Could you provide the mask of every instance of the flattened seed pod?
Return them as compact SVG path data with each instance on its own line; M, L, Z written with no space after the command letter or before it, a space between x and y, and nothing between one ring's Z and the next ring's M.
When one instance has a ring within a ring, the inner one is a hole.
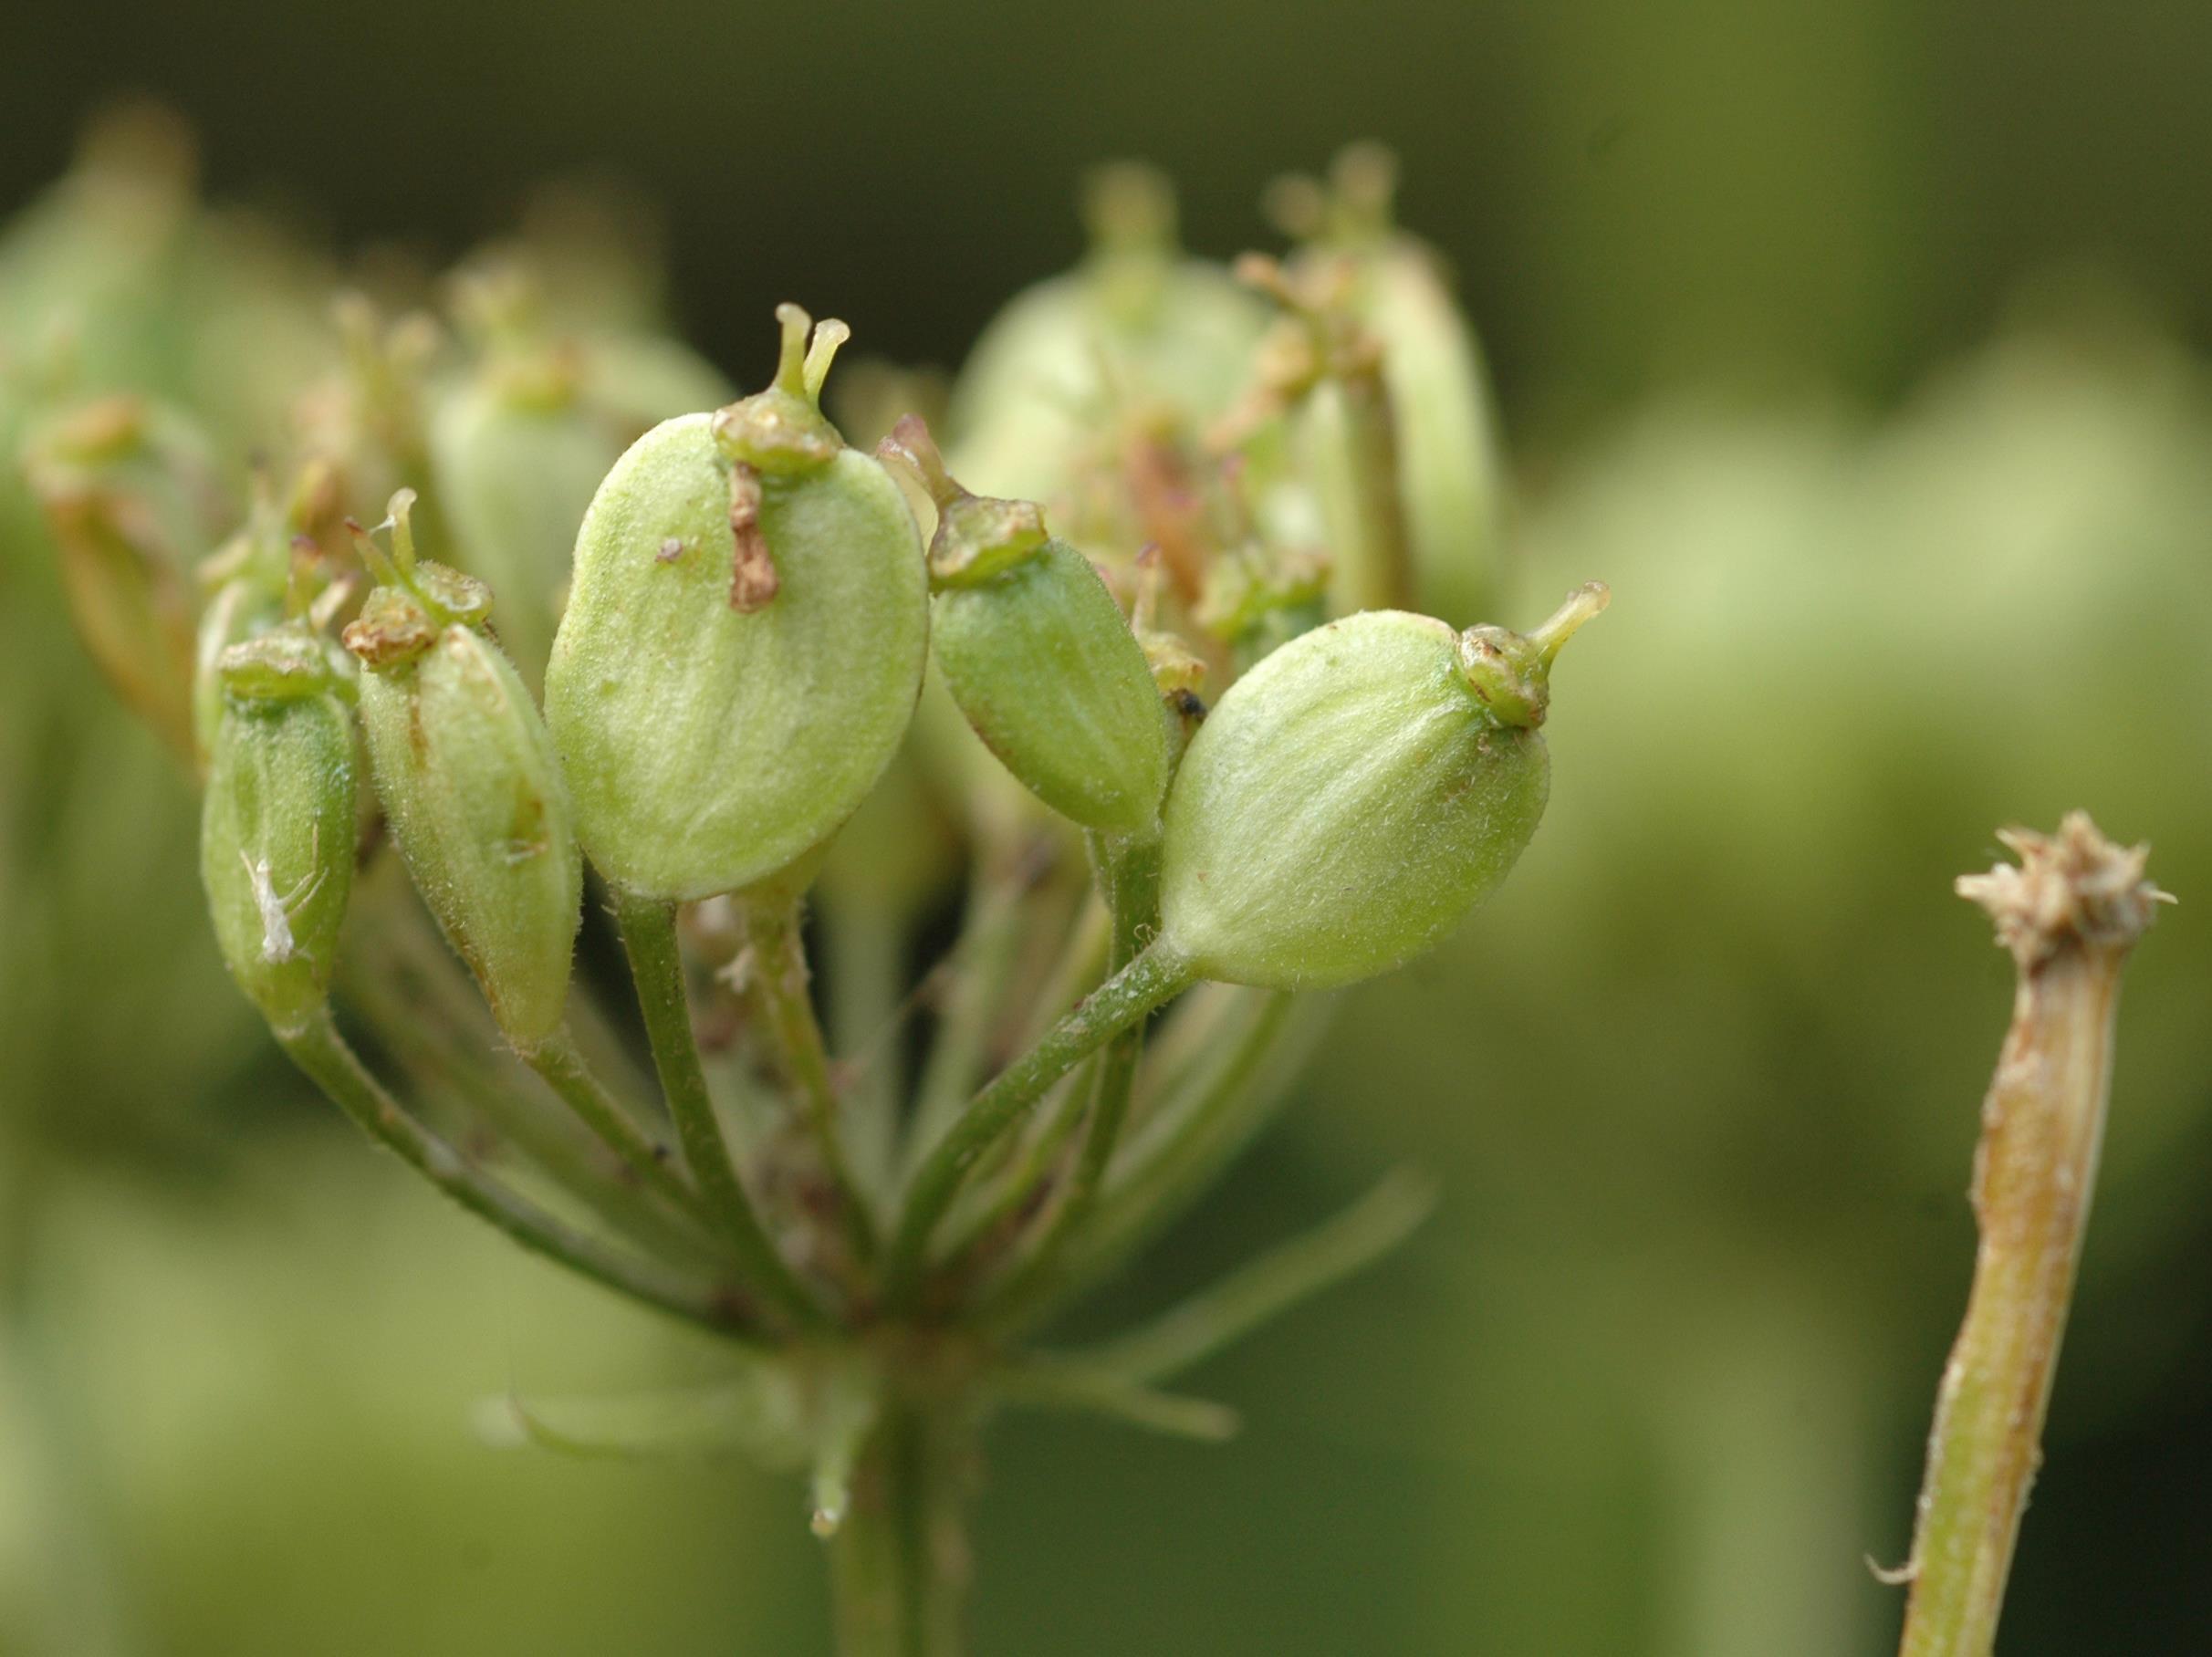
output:
M807 316L785 306L783 361L771 389L717 412L664 422L630 448L600 487L579 534L572 589L547 675L547 717L569 780L584 850L611 881L635 895L683 901L744 887L782 870L831 835L881 777L913 714L928 644L927 581L919 533L901 490L874 458L849 449L817 406L821 381L845 328L825 321L806 352Z
M1527 637L1489 626L1456 633L1441 621L1400 611L1364 611L1292 640L1233 685L1193 738L1165 804L1162 940L1207 978L1292 990L1349 982L1394 966L1430 945L1502 881L1532 835L1548 797L1548 762L1539 727L1548 707L1549 666L1564 640L1605 605L1606 589L1593 583L1576 592L1552 619Z
M489 596L479 582L432 563L415 564L407 547L404 499L395 503L395 545L403 549L398 580L376 588L345 633L345 643L361 662L360 714L378 794L413 882L458 953L473 970L505 1035L527 1050L554 1032L563 1020L581 902L581 867L565 789L548 735L514 666L484 630Z
M298 624L287 624L224 651L220 670L224 702L213 743L202 821L202 877L219 947L230 974L274 1029L283 1035L299 1028L326 998L350 892L354 854L356 778L352 725L326 641Z
M1049 536L1036 505L975 497L948 476L923 422L909 416L884 446L911 463L936 500L940 516L928 559L934 586L932 641L946 683L973 729L1012 775L1046 804L1084 828L1117 834L1139 833L1153 826L1168 776L1167 726L1153 673L1126 618L1087 557Z

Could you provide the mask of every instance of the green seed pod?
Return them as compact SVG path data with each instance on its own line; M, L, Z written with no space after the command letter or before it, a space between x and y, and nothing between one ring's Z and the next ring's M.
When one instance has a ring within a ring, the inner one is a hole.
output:
M1267 327L1266 309L1216 265L1183 255L1176 245L1175 204L1168 182L1148 168L1125 164L1101 169L1090 181L1084 205L1091 248L1080 267L1029 287L1004 308L978 339L954 389L947 419L948 446L961 476L998 494L1056 503L1080 478L1095 433L1111 422L1117 402L1163 405L1195 426L1222 413L1244 385L1250 350Z
M933 585L932 636L938 662L961 712L988 748L1038 799L1080 825L1110 833L1135 833L1153 826L1168 775L1167 731L1158 690L1143 652L1121 610L1088 558L1049 537L1035 504L975 497L949 477L923 422L909 416L883 447L912 464L938 505L939 521L928 557Z
M234 979L280 1035L299 1028L326 998L351 883L356 819L355 746L350 720L325 641L303 626L291 622L224 651L221 672L225 703L214 739L203 808L202 876L221 954Z
M902 491L876 459L849 449L818 408L821 382L845 328L825 321L806 350L807 316L785 306L782 362L771 389L715 413L687 416L656 426L624 454L599 489L579 536L573 587L547 673L547 715L570 783L584 850L610 879L633 894L683 901L747 886L789 865L836 830L883 774L912 718L927 652L928 585L918 530Z
M202 436L182 417L129 394L100 399L74 412L33 441L25 470L57 551L72 620L89 653L124 702L181 752L193 756L193 624L190 568L214 543L216 527L228 510Z
M1276 211L1309 247L1300 262L1338 263L1350 278L1346 300L1380 350L1380 378L1390 406L1396 475L1414 596L1423 607L1451 620L1482 612L1493 594L1500 552L1505 483L1486 364L1478 340L1459 308L1435 250L1393 225L1395 162L1387 151L1366 143L1349 148L1337 159L1327 188L1299 179L1277 186ZM1356 464L1358 449L1341 388L1325 387L1316 402L1314 444L1333 443L1341 464ZM1349 515L1341 505L1331 512L1341 522ZM1341 484L1332 492L1341 503L1348 492Z
M480 582L412 557L404 495L393 502L397 579L374 589L343 638L361 663L360 714L378 795L414 883L456 951L475 973L502 1031L527 1051L558 1029L564 1015L581 901L581 866L563 781L546 727L514 667L485 630L489 600Z
M598 484L629 443L658 421L729 394L712 370L679 347L655 340L552 338L530 281L519 272L481 272L463 283L463 307L485 339L484 359L468 380L443 401L430 423L427 444L437 492L464 564L501 596L499 639L528 683L539 683L559 617L577 534Z
M1290 990L1345 983L1382 971L1425 949L1501 882L1532 835L1548 796L1548 762L1541 735L1550 665L1563 641L1606 603L1606 589L1593 582L1575 593L1554 617L1527 637L1489 626L1457 633L1437 620L1400 611L1364 611L1292 640L1233 685L1192 740L1166 803L1163 881L1163 941L1208 978Z
M528 679L539 680L558 623L568 558L592 493L621 449L611 433L599 430L576 406L572 389L550 373L540 380L489 372L442 402L429 427L429 446L436 493L450 525L454 545L469 569L502 595L500 639Z

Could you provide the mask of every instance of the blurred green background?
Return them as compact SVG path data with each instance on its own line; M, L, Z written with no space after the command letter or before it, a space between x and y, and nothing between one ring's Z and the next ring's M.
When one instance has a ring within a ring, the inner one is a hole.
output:
M2086 806L2182 897L2132 969L2104 1186L2007 1627L2012 1653L2212 1651L2212 953L2196 912L2212 895L2212 9L2196 3L1500 5L731 7L697 5L14 5L0 46L0 211L22 205L64 169L81 118L110 93L154 93L199 130L210 192L273 206L337 249L393 240L451 256L552 174L611 171L658 204L683 329L742 382L760 377L776 299L846 317L869 351L952 366L1005 295L1074 256L1073 182L1101 158L1143 155L1177 177L1189 240L1214 255L1266 240L1261 185L1369 134L1401 151L1403 219L1449 254L1496 366L1520 482L1516 622L1585 576L1610 579L1617 603L1562 674L1551 814L1507 892L1443 955L1356 997L1289 1120L1114 1300L1148 1307L1409 1159L1443 1172L1445 1210L1403 1256L1212 1365L1195 1384L1246 1411L1244 1436L1216 1452L1049 1420L1002 1424L980 1520L980 1652L1851 1657L1889 1646L1900 1601L1863 1564L1904 1556L1927 1408L1972 1259L1964 1190L1979 1092L2005 1020L2009 969L1947 881L1994 856L1993 827ZM704 1353L482 1237L301 1095L235 1006L199 922L188 787L79 664L35 560L0 560L0 1653L801 1653L827 1640L819 1568L794 1490L738 1467L558 1463L485 1450L467 1426L474 1399L692 1372Z

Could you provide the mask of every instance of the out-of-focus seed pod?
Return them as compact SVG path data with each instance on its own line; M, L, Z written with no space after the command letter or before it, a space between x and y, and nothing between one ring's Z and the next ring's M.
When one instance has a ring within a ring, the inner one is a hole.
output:
M972 485L1003 495L1057 504L1074 483L1096 433L1112 423L1120 408L1163 405L1194 427L1210 422L1226 408L1245 383L1250 352L1267 325L1266 310L1217 265L1184 256L1176 247L1174 196L1165 180L1146 167L1124 164L1101 170L1090 182L1085 206L1091 252L1077 269L1034 286L1014 299L986 329L959 376L948 411L948 446L956 472Z
M1235 683L1194 736L1166 802L1163 884L1163 941L1207 977L1288 990L1348 982L1388 969L1426 948L1502 881L1533 833L1548 796L1548 762L1541 735L1551 662L1568 636L1605 605L1606 589L1593 583L1576 592L1544 626L1526 636L1487 626L1457 633L1435 620L1396 611L1365 611L1294 639Z
M903 420L884 449L912 464L936 502L939 522L928 554L934 598L931 638L947 684L974 730L1011 773L1044 803L1083 827L1119 835L1152 828L1168 776L1167 731L1158 692L1143 651L1097 571L1080 552L1049 537L1040 510L1032 503L978 498L949 476L923 424Z
M378 794L412 879L454 947L474 972L504 1033L527 1050L556 1031L563 1020L581 901L581 866L563 781L545 725L513 665L485 630L489 597L472 578L412 558L403 497L394 502L395 580L374 589L343 637L365 668L360 683L361 719Z
M608 878L633 894L681 901L747 887L785 868L831 835L881 776L912 719L927 651L928 582L919 532L902 492L875 458L850 450L817 406L821 382L845 328L825 321L808 350L806 314L785 306L782 360L773 387L715 413L686 416L655 427L624 454L596 494L578 540L574 582L547 673L547 715L570 785L583 848Z
M32 441L26 472L56 548L73 620L90 655L125 703L183 755L193 755L194 617L190 569L214 543L224 508L212 463L195 431L180 417L132 396L115 396L82 407Z
M460 560L500 595L499 639L527 683L539 684L565 599L570 561L583 516L601 479L627 445L652 423L728 394L713 370L681 348L659 342L556 338L537 322L528 281L517 272L484 271L466 279L464 303L485 338L482 360L465 382L443 400L432 420L427 439L433 477Z
M211 757L202 818L202 875L221 953L233 977L279 1035L301 1028L326 999L351 882L356 820L355 745L351 722L327 641L301 624L290 622L225 651L221 666L224 706Z
M1302 180L1277 186L1275 205L1306 245L1299 264L1340 263L1349 278L1347 303L1379 347L1381 380L1393 428L1397 480L1412 566L1414 597L1423 608L1456 624L1483 612L1496 595L1506 487L1487 375L1478 340L1459 309L1435 251L1392 225L1395 161L1377 145L1354 145L1337 159L1327 191ZM1322 399L1324 408L1341 398L1341 392Z

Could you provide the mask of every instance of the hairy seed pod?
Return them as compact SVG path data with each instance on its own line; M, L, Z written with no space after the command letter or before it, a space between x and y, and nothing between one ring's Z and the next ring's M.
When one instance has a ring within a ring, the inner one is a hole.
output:
M202 876L221 954L234 979L279 1035L297 1030L325 1002L351 882L356 822L355 745L350 715L341 698L342 684L326 641L297 623L288 623L224 651L220 668L224 704L214 738L202 818Z
M1388 969L1426 948L1502 881L1533 833L1548 796L1548 762L1541 735L1551 662L1567 637L1605 604L1606 589L1593 583L1578 591L1547 624L1526 637L1490 626L1456 633L1441 621L1400 611L1363 611L1290 641L1234 684L1191 741L1164 808L1163 940L1206 977L1289 990L1345 983Z
M1047 805L1082 827L1125 835L1153 827L1168 777L1167 728L1158 691L1143 648L1095 568L1080 552L1049 537L1035 504L975 497L949 477L921 421L903 420L884 449L913 464L936 502L940 520L930 550L933 645L947 684L971 727L1013 776Z
M833 833L882 775L913 715L927 651L928 584L918 529L902 491L876 459L849 449L818 408L820 383L845 328L825 321L806 352L806 314L785 306L783 358L773 387L717 412L667 421L632 445L599 488L579 537L572 589L547 675L547 716L570 783L583 849L610 880L635 895L684 901L750 885L787 867Z
M474 972L504 1033L519 1048L531 1048L558 1028L564 1014L581 903L581 865L563 781L546 727L514 667L484 629L488 602L481 585L455 572L407 558L396 581L374 589L343 637L361 663L361 720L378 795L412 881L454 948ZM402 503L394 537L405 545Z

